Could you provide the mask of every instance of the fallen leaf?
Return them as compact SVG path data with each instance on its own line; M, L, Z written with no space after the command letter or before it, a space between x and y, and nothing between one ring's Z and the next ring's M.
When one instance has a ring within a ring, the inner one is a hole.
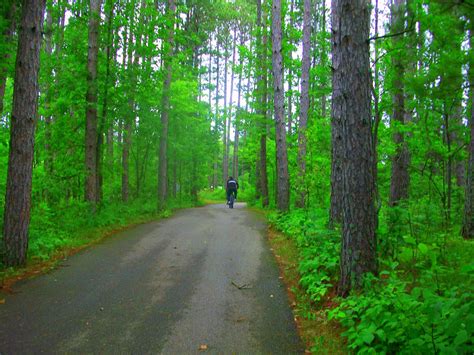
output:
M199 346L199 350L202 351L208 350L208 346L206 344L202 344Z
M0 299L0 304L5 304L5 299Z

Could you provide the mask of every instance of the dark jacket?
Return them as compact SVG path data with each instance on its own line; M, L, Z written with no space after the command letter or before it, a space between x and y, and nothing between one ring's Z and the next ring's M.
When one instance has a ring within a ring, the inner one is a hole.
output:
M232 179L233 180L228 180L227 183L227 190L237 190L239 187L238 183L236 182L238 181L236 181Z

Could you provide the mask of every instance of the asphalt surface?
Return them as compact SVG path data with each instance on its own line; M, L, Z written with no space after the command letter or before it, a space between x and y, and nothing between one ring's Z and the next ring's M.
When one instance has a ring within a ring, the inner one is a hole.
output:
M48 274L15 284L13 294L0 294L6 303L0 305L0 354L58 353L133 354L192 354L196 353L227 354L287 354L304 352L304 348L297 334L284 286L279 279L278 269L265 238L266 225L260 217L246 209L244 204L237 202L233 211L222 204L180 211L170 218L136 227L111 237L99 244L63 261L61 266Z

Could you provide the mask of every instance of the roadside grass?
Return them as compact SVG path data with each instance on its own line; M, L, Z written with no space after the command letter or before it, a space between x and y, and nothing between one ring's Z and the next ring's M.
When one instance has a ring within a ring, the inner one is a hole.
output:
M300 262L300 252L295 242L290 238L279 232L271 226L268 231L268 239L280 269L280 276L286 285L288 295L299 333L307 348L307 353L324 354L346 354L345 350L347 346L340 337L341 329L337 321L328 321L325 309L313 302L300 284L301 276L298 269Z
M9 291L11 287L16 281L38 275L47 272L55 267L61 260L122 231L137 225L168 217L177 209L192 207L197 204L190 201L171 200L166 210L158 212L154 201L138 200L128 204L112 203L101 206L96 213L92 213L88 205L84 203L76 203L50 210L47 205L37 206L32 212L29 235L29 243L27 264L23 267L13 267L5 268L0 259L0 290Z

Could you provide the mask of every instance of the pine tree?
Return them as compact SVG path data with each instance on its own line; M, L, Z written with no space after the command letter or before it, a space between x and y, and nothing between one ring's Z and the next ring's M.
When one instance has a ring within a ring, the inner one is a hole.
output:
M4 217L4 265L9 266L25 265L27 256L30 218L35 129L37 118L38 94L38 76L39 70L41 35L43 28L43 20L45 8L45 0L36 1L30 0L24 0L22 10L15 70L15 77L11 123L7 182Z

